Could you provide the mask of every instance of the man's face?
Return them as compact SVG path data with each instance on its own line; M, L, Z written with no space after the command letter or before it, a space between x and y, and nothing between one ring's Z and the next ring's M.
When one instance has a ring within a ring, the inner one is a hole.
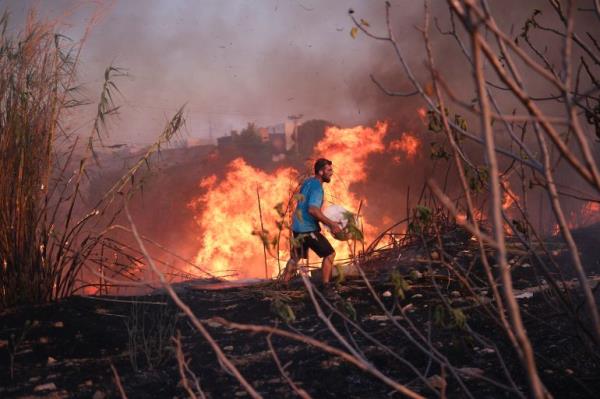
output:
M321 177L323 182L325 182L329 183L333 174L333 169L332 165L326 165L324 168L319 171L319 173Z

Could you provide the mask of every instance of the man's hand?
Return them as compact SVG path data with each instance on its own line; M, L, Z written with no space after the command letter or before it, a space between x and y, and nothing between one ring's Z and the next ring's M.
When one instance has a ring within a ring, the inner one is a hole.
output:
M335 235L341 233L343 229L342 228L340 223L331 223L329 226L332 234Z
M327 225L330 229L332 234L335 235L341 233L343 230L341 224L330 219L325 216L319 208L310 206L308 211L311 216L315 217L318 221Z

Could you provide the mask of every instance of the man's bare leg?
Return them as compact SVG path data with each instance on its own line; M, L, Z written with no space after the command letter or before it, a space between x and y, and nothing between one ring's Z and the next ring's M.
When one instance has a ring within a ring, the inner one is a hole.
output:
M283 283L288 283L294 275L296 272L298 268L298 260L294 259L295 258L290 258L286 264L282 278Z
M333 266L334 261L336 253L334 251L333 253L323 259L322 264L322 279L323 285L325 285L329 284L331 278Z

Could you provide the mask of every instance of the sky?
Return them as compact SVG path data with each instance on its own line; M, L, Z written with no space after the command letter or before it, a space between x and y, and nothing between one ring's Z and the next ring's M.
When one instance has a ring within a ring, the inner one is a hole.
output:
M150 142L158 135L166 120L182 105L186 106L187 133L190 137L205 138L226 135L232 129L240 129L249 121L261 126L284 122L290 114L304 114L303 120L323 118L345 126L371 122L378 117L376 97L386 97L375 88L369 78L369 73L380 70L393 61L389 48L360 34L354 40L349 33L352 25L347 9L354 8L357 16L368 21L376 32L384 32L384 2L371 1L271 0L252 1L246 0L120 0L102 3L78 0L28 1L0 1L0 6L10 11L13 25L18 27L28 10L34 7L41 18L58 19L63 22L60 30L75 41L81 39L92 15L101 10L102 17L93 24L84 44L79 73L85 96L93 102L98 97L104 69L110 64L126 69L129 76L116 80L123 96L116 101L123 106L119 120L113 121L110 141ZM414 27L422 21L422 2L394 0L393 7L400 42L408 47L421 35Z
M77 0L0 0L0 7L10 11L12 28L21 29L28 10L34 8L41 19L60 20L59 30L77 42L85 36L79 69L79 83L83 86L82 94L92 103L80 112L83 121L91 119L100 93L104 69L110 65L124 68L129 76L116 80L122 95L116 102L122 106L119 117L111 122L108 143L148 144L155 141L167 120L185 104L186 128L185 135L192 138L215 138L243 128L249 121L264 127L286 121L290 115L303 114L301 122L311 119L325 119L345 127L361 124L371 125L377 120L392 118L398 120L424 104L417 99L389 98L371 82L369 75L373 74L391 90L403 91L410 87L389 44L369 38L361 32L353 39L349 33L353 25L347 11L352 8L357 18L367 20L375 34L385 34L385 2L376 0ZM423 24L423 1L407 0L392 0L391 22L395 36L406 58L422 82L428 78L425 66L426 53L420 28ZM475 95L469 70L453 39L436 33L432 22L432 43L438 67L448 84L463 98L471 98ZM544 17L552 15L546 0L488 2L503 29L516 37L534 7L544 10ZM433 19L439 19L441 29L449 29L446 1L432 0ZM543 41L539 48L550 47L550 51L560 51L561 42L551 43ZM550 94L544 85L538 94L534 78L527 81L537 95ZM90 25L91 18L98 15L97 21ZM83 35L87 27L91 27L88 36ZM592 13L588 21L597 21ZM86 125L77 120L76 127Z

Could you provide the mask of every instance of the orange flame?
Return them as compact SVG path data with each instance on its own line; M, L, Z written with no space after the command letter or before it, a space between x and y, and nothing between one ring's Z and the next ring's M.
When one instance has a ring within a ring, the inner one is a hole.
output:
M571 211L569 218L566 223L567 227L569 230L581 227L600 222L600 203L591 201L587 201L578 211ZM558 224L554 224L550 233L554 236L558 236L560 232L560 227Z
M328 128L325 133L325 137L315 147L315 157L325 157L332 161L335 173L330 184L324 184L325 198L324 207L327 203L340 205L355 213L359 211L360 201L349 189L352 184L363 181L367 178L366 161L370 154L383 152L385 148L383 139L387 133L388 126L387 122L378 122L374 128L359 126L352 128L344 129L333 127ZM336 259L348 258L350 251L348 243L330 240L336 251ZM363 228L365 236L365 241L369 241L376 232L377 228L363 220ZM367 201L363 199L362 204L363 208L367 205Z
M414 158L421 145L421 141L417 138L409 133L403 132L401 138L390 142L389 147L388 147L390 151L401 151L405 153L408 160ZM401 158L397 156L393 158L395 163L399 163Z
M467 213L463 212L461 212L456 215L455 219L457 223L457 224L462 225L466 224L468 222L467 217ZM477 209L473 209L473 212L475 220L479 223L485 220L486 218L484 214L480 211Z
M502 203L502 209L506 211L507 210L513 206L516 203L514 202L519 200L519 196L512 191L508 180L504 180L504 193Z
M239 158L232 161L224 178L219 181L215 175L202 179L199 186L207 190L204 195L190 202L188 206L198 212L194 218L201 230L200 247L195 260L197 264L205 267L217 276L226 277L236 274L240 277L265 276L264 256L261 243L252 233L261 230L258 203L257 187L260 193L264 227L266 231L273 232L277 230L276 223L279 219L277 213L273 210L276 205L288 199L297 179L297 172L290 168L280 169L271 174L249 166L243 159ZM276 268L276 260L269 259L267 272L270 276Z
M214 175L203 179L199 185L206 193L187 204L195 213L194 219L200 228L200 248L196 256L196 263L220 277L265 277L265 263L262 245L255 232L261 232L257 193L257 187L260 194L264 229L272 238L279 230L277 224L282 219L274 209L280 203L287 204L298 184L298 172L290 168L280 169L270 174L249 166L242 158L230 162L224 179L219 179ZM349 189L351 184L367 179L366 160L370 154L385 151L383 140L389 126L385 123L377 123L375 128L358 126L346 129L330 127L325 131L325 136L317 145L314 152L315 158L324 157L332 161L335 173L330 184L324 184L325 196L324 207L329 203L338 204L357 213L360 201ZM347 257L350 252L348 243L330 239L336 250L338 260ZM281 251L279 255L283 267L288 255L287 232L284 228L280 243ZM273 277L279 272L277 258L269 255L267 263L267 277ZM374 227L364 221L364 230L367 241L375 231Z
M590 201L585 204L582 209L581 214L584 224L590 224L595 223L600 221L600 203L596 202L592 202Z
M358 126L346 129L334 127L330 127L326 129L324 138L315 146L315 157L325 157L333 162L334 170L341 172L339 177L332 179L331 187L344 187L344 180L348 183L345 187L346 191L349 184L360 181L365 180L367 176L367 172L365 166L366 159L370 154L378 152L383 152L385 148L382 141L387 132L388 124L384 122L378 122L374 129L368 127Z

